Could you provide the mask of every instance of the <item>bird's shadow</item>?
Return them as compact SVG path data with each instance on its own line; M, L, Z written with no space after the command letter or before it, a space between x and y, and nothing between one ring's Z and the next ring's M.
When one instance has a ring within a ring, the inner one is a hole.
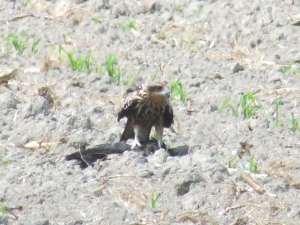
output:
M91 165L99 159L105 160L109 154L121 154L126 151L136 151L140 152L145 156L152 154L159 149L158 145L156 140L150 140L143 143L141 147L136 147L132 150L130 145L126 144L126 141L117 142L112 144L105 144L97 145L93 147L89 148L82 146L79 151L66 156L66 160L78 160L81 168L83 169ZM166 150L170 156L174 157L175 156L183 156L188 154L189 147L187 145L183 145L175 148L171 148ZM162 148L166 149L165 145L163 144Z

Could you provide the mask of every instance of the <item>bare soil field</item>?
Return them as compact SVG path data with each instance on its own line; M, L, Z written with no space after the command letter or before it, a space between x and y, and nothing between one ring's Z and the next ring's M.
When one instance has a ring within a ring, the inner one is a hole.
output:
M0 6L0 224L46 225L51 224L109 224L113 225L128 224L212 224L216 225L273 224L300 224L300 159L300 0L286 0L223 1L169 0L163 1L71 0L1 0ZM101 144L110 144L118 142L125 126L126 120L117 121L117 115L123 102L123 95L128 87L154 81L169 81L171 89L171 100L175 118L172 127L164 130L164 142L169 148L188 149L188 154L181 156L168 156L163 148L146 157L135 151L126 151L122 154L109 155L106 160L99 160L85 169L81 168L76 160L66 161L65 156L79 150L80 146L92 147Z

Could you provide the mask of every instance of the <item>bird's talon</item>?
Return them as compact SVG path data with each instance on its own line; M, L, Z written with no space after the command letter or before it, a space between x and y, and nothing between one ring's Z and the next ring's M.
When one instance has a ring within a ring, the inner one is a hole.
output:
M127 141L126 145L127 144L131 146L131 149L133 149L137 146L141 147L142 145L138 142L140 141L135 140L131 141Z

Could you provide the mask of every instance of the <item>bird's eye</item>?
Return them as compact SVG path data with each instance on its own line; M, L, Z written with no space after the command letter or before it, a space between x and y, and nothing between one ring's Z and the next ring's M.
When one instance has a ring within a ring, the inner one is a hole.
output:
M162 90L162 86L158 86L156 87L157 91L161 91Z

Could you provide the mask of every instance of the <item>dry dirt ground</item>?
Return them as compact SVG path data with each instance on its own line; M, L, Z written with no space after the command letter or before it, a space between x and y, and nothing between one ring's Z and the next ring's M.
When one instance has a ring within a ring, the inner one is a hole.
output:
M0 116L0 224L117 224L260 224L300 224L300 172L299 104L300 78L299 62L300 58L300 2L296 0L241 0L225 1L217 0L197 1L189 0L143 1L91 0L87 1L55 0L1 0L0 5L0 103L1 107ZM166 156L163 149L145 158L139 152L127 151L121 155L112 155L105 161L97 161L94 165L82 170L76 161L66 161L64 156L77 151L82 144L89 147L104 143L118 142L126 121L117 122L117 114L123 99L123 94L130 85L153 81L167 80L176 87L172 93L172 103L175 114L175 121L171 129L165 129L164 139L169 147L188 146L189 153L181 157ZM110 67L105 62L116 53L116 63ZM238 104L240 98L245 100L247 105ZM83 54L87 58L81 63L79 59ZM72 56L74 63L72 70L69 60ZM161 193L154 205L149 204Z

